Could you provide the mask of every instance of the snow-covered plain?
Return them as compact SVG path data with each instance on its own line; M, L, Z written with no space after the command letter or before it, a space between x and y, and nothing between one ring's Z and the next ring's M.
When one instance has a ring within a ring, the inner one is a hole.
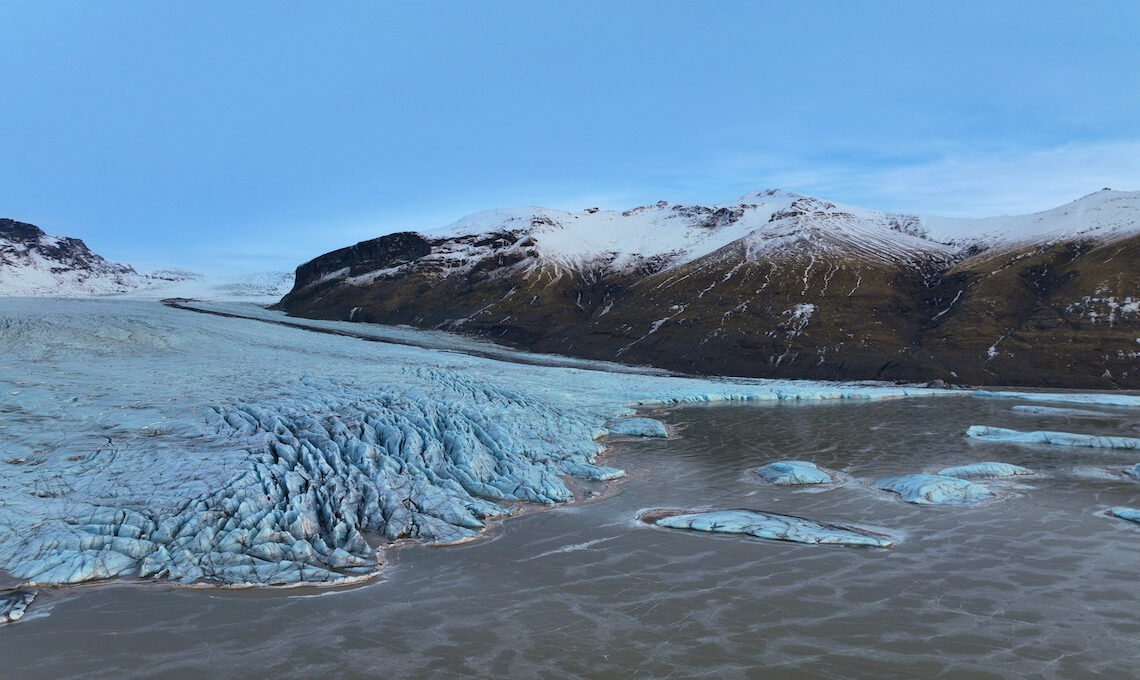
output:
M597 463L605 424L632 413L630 407L728 399L778 400L878 399L967 393L879 384L679 378L623 367L622 372L596 370L531 355L526 363L506 362L459 352L380 342L169 308L151 300L0 299L0 468L0 568L13 579L0 585L73 583L118 577L171 579L185 583L238 584L340 583L370 577L379 567L376 548L403 537L445 544L477 537L488 519L513 513L520 502L555 504L573 499L567 476L604 481L623 472ZM357 324L299 321L316 329L356 333ZM281 314L260 310L265 320L281 321ZM418 332L401 328L406 342Z

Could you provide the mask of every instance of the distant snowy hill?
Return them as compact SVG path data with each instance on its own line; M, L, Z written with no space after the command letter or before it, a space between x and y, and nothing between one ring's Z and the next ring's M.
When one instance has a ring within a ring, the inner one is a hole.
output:
M955 219L880 212L778 190L766 190L721 205L689 206L662 202L621 212L592 209L576 212L530 207L482 212L436 232L392 234L323 255L298 267L296 285L280 305L293 315L411 325L483 336L538 351L647 364L695 372L782 377L940 379L986 383L1140 387L1140 370L1134 367L1140 345L1140 192L1099 191L1055 209L1025 216Z
M283 272L239 273L220 271L198 272L176 268L134 267L109 261L92 251L79 239L48 235L34 225L0 218L0 296L32 296L77 297L117 295L140 298L189 297L211 299L248 300L269 303L279 299L293 286L293 273Z
M82 240L49 235L33 225L8 219L0 219L0 295L15 296L55 295L66 296L82 296L120 293L136 289L144 280L131 267L108 261L89 250Z

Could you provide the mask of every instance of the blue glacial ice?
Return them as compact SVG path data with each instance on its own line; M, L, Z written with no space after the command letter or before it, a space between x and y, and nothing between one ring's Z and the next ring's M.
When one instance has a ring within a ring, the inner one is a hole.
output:
M597 463L605 423L633 415L633 407L725 400L887 399L961 393L884 384L686 379L630 369L592 370L603 365L530 355L525 364L413 346L418 332L400 328L399 345L167 308L155 302L105 299L65 300L4 298L0 305L0 569L24 583L63 584L113 578L174 580L218 585L338 583L371 577L379 568L378 549L401 537L445 544L477 537L489 520L511 514L520 503L555 504L573 499L567 477L610 480L625 473ZM228 307L276 322L284 316L250 305ZM311 323L346 333L365 332L360 324Z
M1110 418L1117 417L1119 414L1100 411L1096 411L1084 409L1066 408L1032 405L1014 405L1010 409L1016 413L1024 413L1040 415L1048 415L1078 417L1103 418Z
M663 527L705 532L748 535L760 538L810 544L831 544L853 546L888 547L894 543L888 538L863 529L819 522L792 516L750 510L739 509L671 515L656 520L654 524Z
M636 417L622 420L608 426L607 428L611 434L639 437L656 438L668 438L668 433L664 424L655 419L643 417Z
M982 485L962 479L940 475L914 474L882 478L874 481L872 485L876 488L896 493L904 500L911 503L929 505L941 504L960 505L974 503L991 498L995 495Z
M37 591L33 589L22 588L0 593L0 624L18 621L24 616L26 609L30 606L37 596Z
M938 475L953 477L961 479L985 479L1029 475L1035 474L1032 470L1024 467L1000 462L980 462L946 468L938 471Z
M987 441L1027 444L1044 444L1060 446L1119 449L1140 449L1140 438L1092 435L1049 431L1037 431L1025 432L1002 428L975 425L968 428L967 433L969 437Z
M1114 507L1109 510L1110 514L1118 518L1133 522L1140 523L1140 509L1124 507Z
M1126 474L1137 480L1140 480L1140 463L1137 463L1126 471Z
M830 475L810 461L791 460L771 463L758 468L753 472L766 482L776 485L808 485L829 483L833 481Z

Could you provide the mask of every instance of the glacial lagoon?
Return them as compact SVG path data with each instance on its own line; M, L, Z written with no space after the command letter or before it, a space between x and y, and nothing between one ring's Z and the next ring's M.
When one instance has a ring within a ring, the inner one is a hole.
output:
M0 629L0 649L13 677L191 677L224 671L236 677L464 677L983 678L1034 677L1131 678L1139 661L1135 573L1140 557L1140 526L1102 514L1107 507L1136 505L1140 484L1120 471L1133 459L1121 452L974 441L963 436L970 423L1012 423L1008 402L950 397L879 402L686 405L661 417L679 436L669 440L620 440L601 459L630 473L614 482L582 482L596 498L494 522L487 538L447 548L411 544L381 552L385 565L379 578L358 587L227 590L125 584L43 591L25 621ZM644 510L665 507L714 509L742 507L878 529L896 540L889 549L804 545L663 529L637 521ZM1001 482L1000 498L971 506L917 506L868 485L873 478L914 473L977 460L998 460L1033 468L1033 478ZM850 481L830 488L789 488L764 484L749 472L760 464L786 458L805 459L852 476ZM1020 414L1018 425L1124 436L1135 433L1138 420L1121 417L1109 423Z

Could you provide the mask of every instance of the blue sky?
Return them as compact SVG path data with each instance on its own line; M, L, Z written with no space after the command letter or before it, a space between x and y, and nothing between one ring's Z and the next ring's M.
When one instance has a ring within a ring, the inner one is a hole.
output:
M1140 2L532 2L298 3L0 2L0 215L36 223L50 233L78 236L111 259L209 268L286 269L328 250L396 230L436 228L484 208L529 204L566 208L627 208L659 200L716 203L759 188L779 187L872 208L963 216L1026 212L1053 207L1105 186L1140 190Z

